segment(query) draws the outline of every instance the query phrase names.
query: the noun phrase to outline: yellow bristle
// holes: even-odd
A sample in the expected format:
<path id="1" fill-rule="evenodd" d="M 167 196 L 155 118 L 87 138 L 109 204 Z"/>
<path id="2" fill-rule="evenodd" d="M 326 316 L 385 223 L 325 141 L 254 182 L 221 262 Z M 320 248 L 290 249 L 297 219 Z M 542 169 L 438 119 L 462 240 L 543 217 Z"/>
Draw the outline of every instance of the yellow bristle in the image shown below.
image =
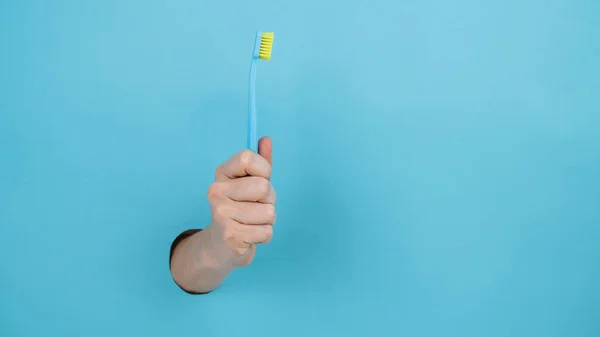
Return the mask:
<path id="1" fill-rule="evenodd" d="M 262 33 L 260 47 L 259 54 L 259 58 L 265 60 L 270 60 L 274 38 L 274 33 L 272 32 L 268 32 L 266 33 Z"/>

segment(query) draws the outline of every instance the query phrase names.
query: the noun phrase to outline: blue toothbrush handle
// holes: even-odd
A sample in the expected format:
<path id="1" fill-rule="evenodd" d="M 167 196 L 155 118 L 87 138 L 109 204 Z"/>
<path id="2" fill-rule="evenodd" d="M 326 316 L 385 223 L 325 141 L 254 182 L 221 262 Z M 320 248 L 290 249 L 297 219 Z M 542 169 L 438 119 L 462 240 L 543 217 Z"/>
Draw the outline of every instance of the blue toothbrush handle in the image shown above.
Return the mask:
<path id="1" fill-rule="evenodd" d="M 256 74 L 257 60 L 253 56 L 250 69 L 249 84 L 248 112 L 247 140 L 247 148 L 254 152 L 258 152 L 257 125 L 257 116 L 256 111 L 255 92 Z"/>

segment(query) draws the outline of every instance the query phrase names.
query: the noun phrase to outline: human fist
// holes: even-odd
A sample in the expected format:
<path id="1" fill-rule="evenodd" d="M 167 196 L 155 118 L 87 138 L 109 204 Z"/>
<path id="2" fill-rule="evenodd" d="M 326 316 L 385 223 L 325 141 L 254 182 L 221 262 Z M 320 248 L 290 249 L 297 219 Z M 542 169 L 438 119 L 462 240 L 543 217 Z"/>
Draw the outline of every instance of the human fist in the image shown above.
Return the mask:
<path id="1" fill-rule="evenodd" d="M 216 169 L 214 182 L 208 189 L 208 198 L 211 208 L 211 225 L 206 230 L 210 232 L 211 244 L 215 250 L 213 258 L 220 266 L 226 265 L 234 268 L 248 265 L 252 260 L 255 254 L 257 244 L 267 243 L 271 240 L 273 233 L 273 226 L 276 218 L 275 209 L 276 193 L 270 181 L 272 156 L 272 143 L 270 139 L 265 137 L 259 141 L 259 154 L 249 150 L 245 150 L 236 154 Z"/>

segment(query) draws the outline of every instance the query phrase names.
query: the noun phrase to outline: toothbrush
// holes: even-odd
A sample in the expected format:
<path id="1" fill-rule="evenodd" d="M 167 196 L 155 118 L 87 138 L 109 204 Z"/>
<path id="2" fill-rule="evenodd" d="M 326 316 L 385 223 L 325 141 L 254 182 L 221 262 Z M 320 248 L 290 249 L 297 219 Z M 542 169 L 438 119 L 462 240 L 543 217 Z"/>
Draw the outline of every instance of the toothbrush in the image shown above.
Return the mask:
<path id="1" fill-rule="evenodd" d="M 247 148 L 258 153 L 257 125 L 257 121 L 255 95 L 256 75 L 257 63 L 259 59 L 262 59 L 268 61 L 270 60 L 274 36 L 274 32 L 257 32 L 256 34 L 254 48 L 251 62 L 249 78 L 249 89 L 248 114 Z"/>

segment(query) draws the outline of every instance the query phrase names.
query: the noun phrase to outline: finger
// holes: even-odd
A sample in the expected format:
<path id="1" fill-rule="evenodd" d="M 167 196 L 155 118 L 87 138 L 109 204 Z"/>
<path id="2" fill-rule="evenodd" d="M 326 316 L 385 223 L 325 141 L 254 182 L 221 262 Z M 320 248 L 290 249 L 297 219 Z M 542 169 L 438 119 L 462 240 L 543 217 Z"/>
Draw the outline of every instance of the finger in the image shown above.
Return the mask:
<path id="1" fill-rule="evenodd" d="M 217 187 L 210 186 L 215 189 L 225 197 L 234 201 L 243 202 L 258 202 L 262 203 L 275 204 L 276 198 L 276 193 L 270 181 L 261 177 L 245 177 L 223 182 L 212 184 Z"/>
<path id="2" fill-rule="evenodd" d="M 272 142 L 271 138 L 268 137 L 264 137 L 260 139 L 258 144 L 259 154 L 267 160 L 272 167 Z"/>
<path id="3" fill-rule="evenodd" d="M 241 226 L 246 228 L 240 229 L 243 237 L 243 241 L 249 244 L 265 244 L 270 242 L 272 238 L 273 234 L 273 227 L 270 225 L 257 225 L 255 226 Z"/>
<path id="4" fill-rule="evenodd" d="M 238 202 L 236 205 L 237 211 L 232 215 L 232 219 L 242 224 L 251 225 L 262 225 L 267 224 L 272 225 L 275 221 L 275 209 L 274 205 L 270 204 L 256 203 L 242 202 Z"/>
<path id="5" fill-rule="evenodd" d="M 244 150 L 236 154 L 218 168 L 215 175 L 216 180 L 222 180 L 233 179 L 250 175 L 251 176 L 256 176 L 268 179 L 271 173 L 271 166 L 267 159 L 252 151 L 248 150 Z"/>

